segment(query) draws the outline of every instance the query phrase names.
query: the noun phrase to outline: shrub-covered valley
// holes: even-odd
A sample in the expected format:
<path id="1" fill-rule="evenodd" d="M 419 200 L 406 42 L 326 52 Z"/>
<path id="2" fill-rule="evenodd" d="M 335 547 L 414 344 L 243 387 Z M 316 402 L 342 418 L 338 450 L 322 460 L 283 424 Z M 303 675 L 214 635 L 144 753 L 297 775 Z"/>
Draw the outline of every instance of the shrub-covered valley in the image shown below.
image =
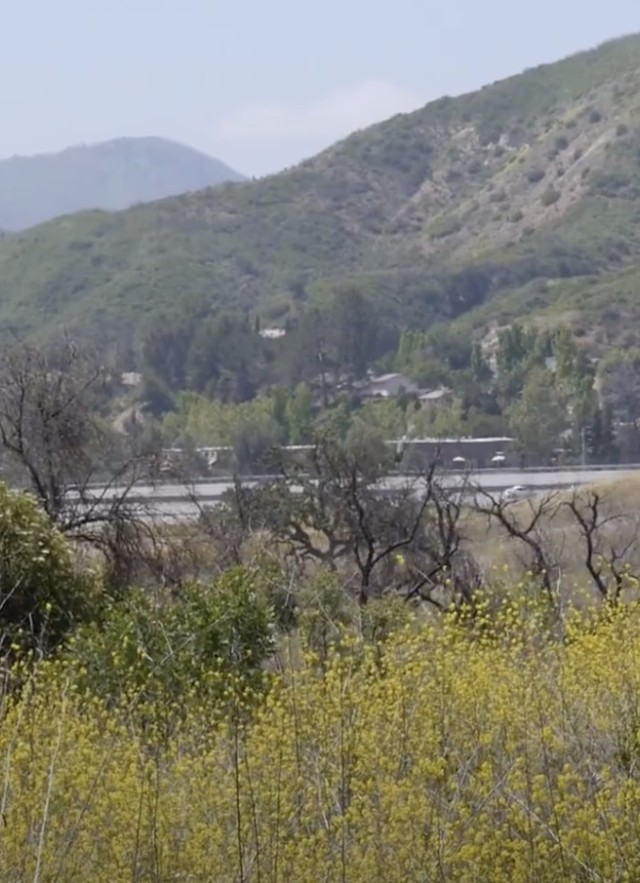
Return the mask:
<path id="1" fill-rule="evenodd" d="M 0 879 L 10 881 L 216 881 L 232 883 L 399 881 L 637 881 L 640 877 L 640 654 L 640 483 L 640 342 L 636 328 L 640 197 L 640 37 L 630 37 L 367 129 L 281 175 L 192 193 L 122 211 L 73 214 L 0 240 L 0 463 Z M 580 475 L 579 484 L 526 486 L 533 472 Z M 170 517 L 154 501 L 170 501 L 176 487 L 191 517 Z M 522 487 L 495 490 L 505 470 L 519 471 Z M 213 482 L 226 489 L 212 505 L 198 491 Z M 606 482 L 585 468 L 605 466 L 621 478 Z M 454 453 L 481 445 L 488 463 Z"/>

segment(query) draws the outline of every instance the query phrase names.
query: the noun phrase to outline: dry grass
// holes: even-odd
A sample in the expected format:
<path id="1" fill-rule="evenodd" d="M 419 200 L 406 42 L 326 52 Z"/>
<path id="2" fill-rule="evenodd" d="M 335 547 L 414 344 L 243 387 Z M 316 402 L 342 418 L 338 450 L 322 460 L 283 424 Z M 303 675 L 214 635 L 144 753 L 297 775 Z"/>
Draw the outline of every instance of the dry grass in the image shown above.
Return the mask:
<path id="1" fill-rule="evenodd" d="M 585 507 L 594 496 L 598 495 L 602 524 L 597 537 L 597 548 L 605 557 L 613 552 L 622 554 L 631 574 L 640 572 L 640 477 L 633 477 L 613 482 L 595 483 L 573 491 L 549 492 L 510 504 L 509 509 L 517 525 L 522 528 L 526 527 L 539 507 L 547 508 L 532 534 L 542 542 L 552 563 L 557 580 L 567 596 L 576 598 L 576 593 L 591 595 L 592 581 L 585 566 L 586 546 L 578 524 L 568 505 L 573 501 L 581 508 Z M 509 573 L 516 578 L 531 564 L 525 545 L 516 538 L 512 538 L 497 520 L 469 509 L 465 514 L 462 528 L 465 538 L 465 547 L 474 554 L 486 573 Z"/>

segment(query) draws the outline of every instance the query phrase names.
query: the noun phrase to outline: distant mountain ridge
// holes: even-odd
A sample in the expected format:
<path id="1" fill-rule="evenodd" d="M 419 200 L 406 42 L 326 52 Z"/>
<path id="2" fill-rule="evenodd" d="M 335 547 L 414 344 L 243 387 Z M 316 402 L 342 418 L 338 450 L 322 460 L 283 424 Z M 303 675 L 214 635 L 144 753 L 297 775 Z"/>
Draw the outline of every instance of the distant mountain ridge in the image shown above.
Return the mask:
<path id="1" fill-rule="evenodd" d="M 269 326 L 284 327 L 344 291 L 357 289 L 378 308 L 387 340 L 404 328 L 425 329 L 437 323 L 463 323 L 479 333 L 515 319 L 570 322 L 583 337 L 640 345 L 640 35 L 633 35 L 454 98 L 444 98 L 356 133 L 294 168 L 266 178 L 191 192 L 116 213 L 93 211 L 59 219 L 0 241 L 0 338 L 10 330 L 41 341 L 67 330 L 98 346 L 137 351 L 150 320 L 167 310 L 177 314 L 187 302 L 202 301 L 211 313 L 223 309 L 255 314 Z"/>
<path id="2" fill-rule="evenodd" d="M 223 163 L 194 149 L 170 140 L 156 137 L 122 138 L 90 145 L 73 146 L 56 153 L 14 157 L 0 161 L 0 231 L 15 231 L 27 228 L 63 215 L 85 210 L 98 209 L 114 211 L 125 209 L 135 204 L 148 202 L 225 183 L 246 180 L 243 176 Z"/>

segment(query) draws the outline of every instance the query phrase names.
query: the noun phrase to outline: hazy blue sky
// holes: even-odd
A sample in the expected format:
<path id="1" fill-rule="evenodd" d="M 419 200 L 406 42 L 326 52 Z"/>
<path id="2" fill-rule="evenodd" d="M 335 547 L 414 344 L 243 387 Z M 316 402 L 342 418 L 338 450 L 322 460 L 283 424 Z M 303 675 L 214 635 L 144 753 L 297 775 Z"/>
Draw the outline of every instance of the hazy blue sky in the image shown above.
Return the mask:
<path id="1" fill-rule="evenodd" d="M 419 106 L 443 94 L 455 94 L 640 28 L 639 0 L 540 0 L 523 6 L 513 0 L 315 0 L 38 0 L 0 0 L 0 156 L 56 150 L 71 144 L 127 135 L 158 134 L 190 143 L 250 174 L 260 174 L 289 165 L 364 125 Z"/>

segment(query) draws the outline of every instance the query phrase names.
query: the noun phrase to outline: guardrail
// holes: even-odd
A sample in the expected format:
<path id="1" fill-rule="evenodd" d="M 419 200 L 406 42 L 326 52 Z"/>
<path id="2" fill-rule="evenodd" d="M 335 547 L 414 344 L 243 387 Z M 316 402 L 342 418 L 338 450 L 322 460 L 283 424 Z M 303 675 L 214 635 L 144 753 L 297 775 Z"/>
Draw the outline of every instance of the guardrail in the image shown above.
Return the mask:
<path id="1" fill-rule="evenodd" d="M 499 475 L 503 473 L 533 474 L 548 473 L 592 473 L 613 471 L 625 472 L 640 471 L 640 463 L 628 464 L 603 464 L 546 466 L 528 467 L 510 466 L 460 469 L 443 467 L 439 471 L 444 474 L 463 475 Z M 234 480 L 234 474 L 197 478 L 183 483 L 187 484 L 205 484 L 228 483 Z M 249 474 L 237 476 L 240 481 L 267 481 L 278 477 L 278 474 Z M 393 470 L 388 473 L 389 476 L 403 476 L 420 475 L 420 470 Z M 179 483 L 179 478 L 177 481 L 157 482 L 158 484 L 167 483 Z"/>
<path id="2" fill-rule="evenodd" d="M 443 474 L 466 476 L 478 475 L 483 476 L 499 475 L 507 473 L 522 475 L 569 473 L 573 474 L 607 472 L 625 472 L 640 471 L 640 463 L 628 464 L 600 464 L 527 467 L 510 466 L 462 469 L 443 468 L 439 471 Z M 276 474 L 241 474 L 236 476 L 230 473 L 225 475 L 219 475 L 185 478 L 178 475 L 172 478 L 164 478 L 153 481 L 145 480 L 137 484 L 149 484 L 157 487 L 181 485 L 186 488 L 204 485 L 231 484 L 235 477 L 242 482 L 267 482 L 280 476 Z M 420 477 L 421 471 L 395 470 L 386 474 L 390 477 L 404 476 L 409 477 Z M 115 484 L 90 483 L 85 490 L 98 490 L 110 487 L 116 490 L 122 486 Z"/>
<path id="3" fill-rule="evenodd" d="M 471 473 L 483 473 L 518 472 L 525 474 L 568 472 L 572 472 L 576 473 L 583 472 L 616 471 L 625 472 L 629 471 L 640 470 L 640 463 L 631 463 L 629 464 L 594 464 L 585 465 L 579 464 L 573 465 L 569 464 L 558 466 L 522 467 L 505 467 L 469 470 Z"/>

